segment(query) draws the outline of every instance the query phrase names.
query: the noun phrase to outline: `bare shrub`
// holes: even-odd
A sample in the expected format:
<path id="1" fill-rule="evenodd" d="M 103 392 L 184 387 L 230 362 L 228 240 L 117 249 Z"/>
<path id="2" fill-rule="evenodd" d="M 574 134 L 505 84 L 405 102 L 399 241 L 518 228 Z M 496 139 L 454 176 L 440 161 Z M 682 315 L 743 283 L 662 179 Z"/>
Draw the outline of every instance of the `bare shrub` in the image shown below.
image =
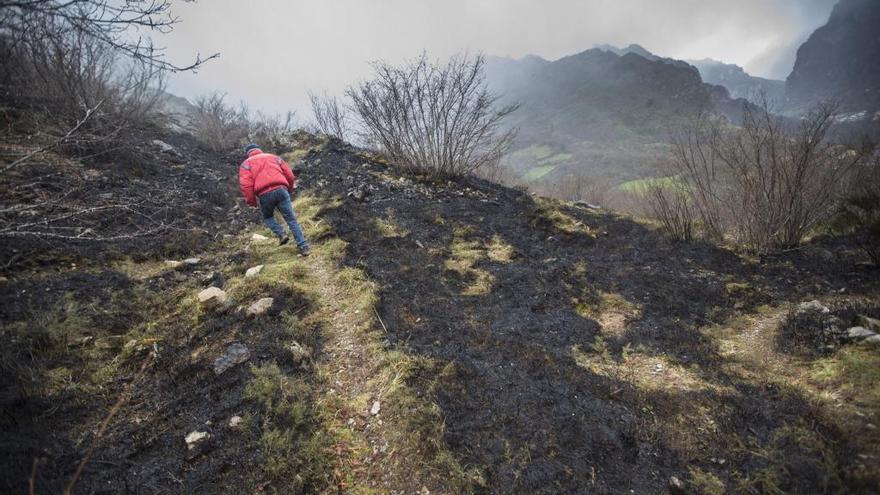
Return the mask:
<path id="1" fill-rule="evenodd" d="M 9 44 L 31 50 L 43 43 L 42 36 L 33 36 L 36 33 L 54 38 L 63 33 L 73 33 L 89 39 L 90 44 L 109 49 L 127 59 L 136 61 L 160 70 L 182 71 L 195 70 L 208 60 L 219 56 L 214 54 L 204 59 L 197 55 L 192 63 L 185 65 L 177 65 L 167 60 L 162 50 L 155 47 L 149 37 L 149 33 L 169 33 L 180 20 L 171 14 L 171 0 L 136 1 L 132 0 L 28 0 L 24 1 L 0 0 L 0 30 Z"/>
<path id="2" fill-rule="evenodd" d="M 42 43 L 24 43 L 8 54 L 16 64 L 16 69 L 6 80 L 14 90 L 10 103 L 18 108 L 29 109 L 30 126 L 45 132 L 62 132 L 66 129 L 77 127 L 76 136 L 68 132 L 64 144 L 80 154 L 102 152 L 120 147 L 132 131 L 161 123 L 163 118 L 157 108 L 164 88 L 164 74 L 154 67 L 138 61 L 123 60 L 107 46 L 80 32 L 58 33 L 51 31 L 40 33 L 30 33 L 24 36 L 40 36 Z M 89 117 L 86 123 L 82 118 L 88 111 Z"/>
<path id="3" fill-rule="evenodd" d="M 170 14 L 170 0 L 158 0 L 149 2 L 98 0 L 61 1 L 57 0 L 0 1 L 0 101 L 13 113 L 15 126 L 10 126 L 6 131 L 36 135 L 39 149 L 64 148 L 81 156 L 110 153 L 132 155 L 134 148 L 130 144 L 131 131 L 162 123 L 157 107 L 164 88 L 164 76 L 167 71 L 195 70 L 207 60 L 197 56 L 193 63 L 181 66 L 167 60 L 161 50 L 153 47 L 149 34 L 170 32 L 179 20 Z M 37 154 L 26 153 L 31 159 Z"/>
<path id="4" fill-rule="evenodd" d="M 647 186 L 646 194 L 651 210 L 652 216 L 660 222 L 662 229 L 674 239 L 682 241 L 692 241 L 695 236 L 695 224 L 696 214 L 692 205 L 691 199 L 686 192 L 654 183 Z"/>
<path id="5" fill-rule="evenodd" d="M 728 235 L 739 246 L 750 252 L 760 253 L 797 246 L 821 222 L 826 221 L 839 205 L 841 184 L 847 174 L 867 156 L 869 149 L 844 147 L 827 139 L 836 106 L 826 103 L 818 105 L 799 121 L 794 122 L 773 114 L 766 102 L 760 107 L 745 106 L 742 128 L 735 128 L 716 118 L 702 114 L 674 138 L 672 164 L 673 171 L 685 187 L 686 206 L 696 213 L 703 235 L 717 239 Z M 675 200 L 666 205 L 658 205 L 655 209 L 677 211 L 679 199 L 653 195 L 653 201 Z"/>
<path id="6" fill-rule="evenodd" d="M 420 58 L 398 67 L 381 62 L 373 63 L 375 74 L 373 79 L 351 88 L 346 92 L 352 101 L 353 109 L 363 128 L 365 142 L 373 143 L 395 163 L 412 172 L 421 172 L 436 176 L 454 176 L 467 174 L 496 163 L 509 148 L 513 135 L 512 131 L 502 132 L 500 125 L 504 118 L 516 109 L 517 105 L 495 108 L 497 97 L 488 90 L 484 78 L 484 57 L 453 56 L 445 64 L 433 63 L 423 54 Z"/>
<path id="7" fill-rule="evenodd" d="M 266 146 L 278 147 L 284 144 L 285 136 L 295 130 L 295 112 L 289 111 L 283 115 L 271 115 L 258 111 L 253 113 L 242 101 L 237 107 L 226 103 L 226 94 L 216 92 L 211 94 L 201 96 L 196 99 L 188 119 L 187 129 L 194 135 L 202 147 L 217 152 L 229 151 L 250 142 L 256 142 Z"/>
<path id="8" fill-rule="evenodd" d="M 566 201 L 583 202 L 589 203 L 593 205 L 608 206 L 610 199 L 610 192 L 612 187 L 607 181 L 595 179 L 579 174 L 574 174 L 564 178 L 560 183 L 556 185 L 554 196 Z"/>
<path id="9" fill-rule="evenodd" d="M 296 128 L 295 112 L 289 110 L 284 114 L 269 115 L 259 111 L 253 113 L 249 112 L 245 106 L 244 109 L 244 114 L 248 130 L 248 141 L 255 142 L 268 147 L 276 148 L 285 146 L 287 143 L 287 138 Z"/>
<path id="10" fill-rule="evenodd" d="M 330 96 L 324 93 L 321 96 L 310 92 L 309 97 L 313 114 L 316 131 L 321 134 L 335 137 L 343 141 L 349 140 L 351 131 L 351 118 L 348 110 L 344 105 L 339 102 L 335 96 Z"/>
<path id="11" fill-rule="evenodd" d="M 199 97 L 195 100 L 193 109 L 189 117 L 188 127 L 202 147 L 217 152 L 229 150 L 244 143 L 248 135 L 248 110 L 242 106 L 237 108 L 225 103 L 226 94 L 216 92 L 211 94 Z"/>
<path id="12" fill-rule="evenodd" d="M 833 227 L 838 233 L 852 234 L 860 248 L 868 255 L 874 265 L 880 267 L 880 154 L 874 154 L 873 160 L 863 164 L 856 170 L 848 186 L 838 214 L 833 223 Z"/>

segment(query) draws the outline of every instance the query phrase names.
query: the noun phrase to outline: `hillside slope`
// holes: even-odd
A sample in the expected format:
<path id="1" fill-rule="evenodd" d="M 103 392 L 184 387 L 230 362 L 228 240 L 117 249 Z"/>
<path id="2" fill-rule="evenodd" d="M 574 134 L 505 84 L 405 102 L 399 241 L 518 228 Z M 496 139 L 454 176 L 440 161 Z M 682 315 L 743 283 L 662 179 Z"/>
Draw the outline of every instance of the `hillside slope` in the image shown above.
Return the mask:
<path id="1" fill-rule="evenodd" d="M 517 102 L 522 106 L 507 118 L 506 125 L 518 129 L 514 154 L 506 161 L 513 175 L 529 180 L 541 179 L 545 183 L 559 182 L 576 175 L 618 183 L 655 174 L 672 130 L 702 109 L 715 111 L 734 121 L 739 119 L 743 102 L 731 99 L 724 87 L 704 84 L 695 68 L 683 62 L 644 56 L 645 51 L 629 47 L 624 50 L 610 51 L 604 48 L 597 48 L 551 61 L 532 56 L 517 60 L 493 57 L 487 58 L 486 79 L 489 88 L 501 95 L 504 102 Z"/>
<path id="2" fill-rule="evenodd" d="M 840 101 L 841 111 L 854 113 L 865 112 L 864 118 L 877 120 L 875 113 L 880 110 L 880 37 L 877 33 L 877 27 L 880 23 L 880 3 L 872 0 L 841 0 L 833 9 L 827 23 L 816 30 L 798 50 L 794 67 L 786 82 L 786 94 L 791 107 L 805 107 L 819 100 L 833 98 Z"/>
<path id="3" fill-rule="evenodd" d="M 258 225 L 187 252 L 201 261 L 170 267 L 158 251 L 107 263 L 79 261 L 78 272 L 60 264 L 12 272 L 0 285 L 6 352 L 43 348 L 17 388 L 4 386 L 2 472 L 3 491 L 24 492 L 30 477 L 42 490 L 59 491 L 93 443 L 97 449 L 78 486 L 82 492 L 457 493 L 648 493 L 875 492 L 880 483 L 876 460 L 880 398 L 873 387 L 879 355 L 868 346 L 829 341 L 819 354 L 801 354 L 787 329 L 798 303 L 818 297 L 843 319 L 858 313 L 879 318 L 877 273 L 858 266 L 862 254 L 845 240 L 821 242 L 765 260 L 744 259 L 716 246 L 672 244 L 651 227 L 627 217 L 548 200 L 476 179 L 436 183 L 405 176 L 379 159 L 337 143 L 302 138 L 286 156 L 299 169 L 298 212 L 315 249 L 312 258 L 294 257 L 294 249 L 252 239 Z M 224 289 L 232 301 L 224 310 L 200 306 L 195 296 L 208 285 Z M 217 374 L 215 361 L 232 351 L 235 343 L 249 349 L 245 362 Z M 94 436 L 118 396 L 126 399 L 104 436 Z M 245 309 L 264 296 L 274 298 L 265 315 L 249 316 Z M 184 438 L 195 431 L 207 435 L 189 448 Z M 263 264 L 261 273 L 247 278 L 246 269 Z"/>
<path id="4" fill-rule="evenodd" d="M 760 105 L 762 94 L 774 105 L 781 106 L 785 100 L 785 81 L 775 80 L 753 76 L 745 72 L 743 68 L 734 64 L 728 64 L 712 59 L 688 60 L 688 62 L 698 69 L 704 82 L 725 87 L 729 91 L 732 98 L 744 98 Z"/>

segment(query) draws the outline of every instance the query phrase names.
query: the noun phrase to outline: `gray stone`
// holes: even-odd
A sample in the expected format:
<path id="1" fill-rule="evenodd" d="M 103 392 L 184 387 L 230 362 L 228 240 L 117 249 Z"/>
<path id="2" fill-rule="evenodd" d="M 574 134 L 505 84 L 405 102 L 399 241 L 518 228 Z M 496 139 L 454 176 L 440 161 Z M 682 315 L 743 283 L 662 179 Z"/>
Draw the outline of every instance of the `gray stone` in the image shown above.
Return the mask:
<path id="1" fill-rule="evenodd" d="M 254 277 L 260 273 L 264 267 L 264 265 L 258 265 L 248 269 L 245 274 L 246 279 L 247 278 Z"/>
<path id="2" fill-rule="evenodd" d="M 868 337 L 861 342 L 864 344 L 869 345 L 880 348 L 880 335 L 874 335 L 869 337 Z"/>
<path id="3" fill-rule="evenodd" d="M 880 320 L 870 317 L 861 314 L 858 318 L 858 323 L 862 326 L 869 329 L 875 333 L 880 332 Z"/>
<path id="4" fill-rule="evenodd" d="M 169 144 L 163 141 L 158 139 L 153 139 L 152 144 L 158 148 L 163 152 L 171 153 L 174 154 L 178 154 L 175 148 Z"/>
<path id="5" fill-rule="evenodd" d="M 800 303 L 798 309 L 798 313 L 804 313 L 813 311 L 817 311 L 823 314 L 827 314 L 830 313 L 830 309 L 823 305 L 817 300 L 805 302 Z"/>
<path id="6" fill-rule="evenodd" d="M 681 493 L 685 491 L 685 486 L 683 482 L 678 478 L 672 475 L 669 480 L 669 487 L 671 492 L 676 493 Z"/>
<path id="7" fill-rule="evenodd" d="M 269 238 L 260 234 L 255 233 L 251 236 L 251 240 L 255 242 L 264 242 L 269 241 Z"/>
<path id="8" fill-rule="evenodd" d="M 228 301 L 228 296 L 222 289 L 212 286 L 200 292 L 197 297 L 201 306 L 206 309 L 218 308 L 226 305 Z"/>
<path id="9" fill-rule="evenodd" d="M 372 415 L 378 415 L 381 409 L 381 405 L 379 401 L 374 401 L 370 409 L 370 414 Z"/>
<path id="10" fill-rule="evenodd" d="M 274 301 L 270 296 L 269 298 L 262 298 L 257 301 L 247 308 L 246 313 L 249 315 L 256 316 L 261 315 L 267 312 L 271 307 Z"/>
<path id="11" fill-rule="evenodd" d="M 229 421 L 229 427 L 234 428 L 238 427 L 244 419 L 240 416 L 236 415 L 232 417 L 231 417 Z"/>
<path id="12" fill-rule="evenodd" d="M 213 364 L 214 372 L 218 376 L 236 365 L 246 362 L 250 357 L 250 352 L 247 347 L 240 343 L 232 343 L 227 349 L 224 355 L 214 360 Z"/>
<path id="13" fill-rule="evenodd" d="M 877 335 L 876 333 L 869 330 L 863 327 L 858 326 L 852 327 L 847 330 L 847 338 L 851 340 L 863 340 Z"/>
<path id="14" fill-rule="evenodd" d="M 193 431 L 186 435 L 185 440 L 188 449 L 192 449 L 196 447 L 198 443 L 211 437 L 208 432 L 197 431 Z"/>
<path id="15" fill-rule="evenodd" d="M 168 267 L 173 268 L 177 268 L 182 265 L 182 262 L 175 260 L 166 260 L 165 263 Z"/>
<path id="16" fill-rule="evenodd" d="M 191 257 L 186 259 L 181 262 L 184 264 L 191 265 L 195 265 L 201 262 L 200 258 L 195 257 Z"/>

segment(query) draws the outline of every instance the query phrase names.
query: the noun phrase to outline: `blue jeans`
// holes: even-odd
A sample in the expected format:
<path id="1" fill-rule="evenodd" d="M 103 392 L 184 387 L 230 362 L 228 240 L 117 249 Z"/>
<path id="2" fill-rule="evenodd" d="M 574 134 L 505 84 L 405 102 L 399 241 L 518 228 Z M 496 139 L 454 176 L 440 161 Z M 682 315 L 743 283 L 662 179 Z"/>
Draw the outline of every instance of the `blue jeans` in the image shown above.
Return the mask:
<path id="1" fill-rule="evenodd" d="M 298 246 L 302 248 L 308 245 L 297 219 L 291 201 L 290 195 L 286 189 L 281 188 L 262 194 L 259 198 L 259 203 L 263 218 L 264 224 L 271 230 L 282 240 L 285 236 L 284 230 L 275 219 L 274 214 L 276 209 L 280 211 L 296 241 Z"/>

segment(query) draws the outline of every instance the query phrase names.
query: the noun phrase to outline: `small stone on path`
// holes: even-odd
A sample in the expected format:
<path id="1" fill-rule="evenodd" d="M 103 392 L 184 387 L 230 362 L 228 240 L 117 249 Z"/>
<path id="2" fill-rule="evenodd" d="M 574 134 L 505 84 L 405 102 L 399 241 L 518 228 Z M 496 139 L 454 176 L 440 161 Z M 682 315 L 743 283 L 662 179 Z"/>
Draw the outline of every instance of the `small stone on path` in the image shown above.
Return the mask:
<path id="1" fill-rule="evenodd" d="M 186 435 L 185 439 L 188 449 L 193 449 L 200 442 L 210 437 L 210 433 L 198 431 L 193 431 Z"/>
<path id="2" fill-rule="evenodd" d="M 270 297 L 266 298 L 262 298 L 251 305 L 246 311 L 248 315 L 258 316 L 263 314 L 267 312 L 271 307 L 274 301 L 274 299 Z"/>
<path id="3" fill-rule="evenodd" d="M 246 362 L 250 357 L 250 352 L 246 346 L 240 343 L 232 343 L 227 349 L 224 355 L 214 360 L 213 366 L 215 374 L 218 376 L 236 365 Z"/>
<path id="4" fill-rule="evenodd" d="M 370 409 L 370 414 L 372 415 L 376 415 L 379 413 L 381 409 L 381 405 L 379 401 L 374 401 Z"/>
<path id="5" fill-rule="evenodd" d="M 251 235 L 251 240 L 257 242 L 264 242 L 269 240 L 269 238 L 260 234 L 255 234 Z"/>
<path id="6" fill-rule="evenodd" d="M 803 313 L 813 311 L 817 311 L 826 314 L 830 312 L 830 309 L 823 305 L 817 300 L 811 300 L 813 301 L 804 302 L 800 303 L 798 309 L 798 313 Z"/>
<path id="7" fill-rule="evenodd" d="M 847 330 L 847 337 L 852 340 L 862 340 L 877 335 L 876 333 L 869 330 L 863 327 L 858 326 L 856 327 L 852 327 Z"/>
<path id="8" fill-rule="evenodd" d="M 258 265 L 248 269 L 245 274 L 245 277 L 248 278 L 253 277 L 257 275 L 261 272 L 264 267 L 264 265 Z"/>
<path id="9" fill-rule="evenodd" d="M 201 291 L 198 295 L 198 300 L 201 306 L 208 309 L 221 306 L 227 303 L 228 299 L 226 292 L 219 288 L 214 286 L 213 286 Z"/>
<path id="10" fill-rule="evenodd" d="M 240 425 L 243 420 L 244 419 L 240 416 L 236 415 L 232 417 L 231 417 L 228 423 L 230 427 L 234 428 Z"/>

